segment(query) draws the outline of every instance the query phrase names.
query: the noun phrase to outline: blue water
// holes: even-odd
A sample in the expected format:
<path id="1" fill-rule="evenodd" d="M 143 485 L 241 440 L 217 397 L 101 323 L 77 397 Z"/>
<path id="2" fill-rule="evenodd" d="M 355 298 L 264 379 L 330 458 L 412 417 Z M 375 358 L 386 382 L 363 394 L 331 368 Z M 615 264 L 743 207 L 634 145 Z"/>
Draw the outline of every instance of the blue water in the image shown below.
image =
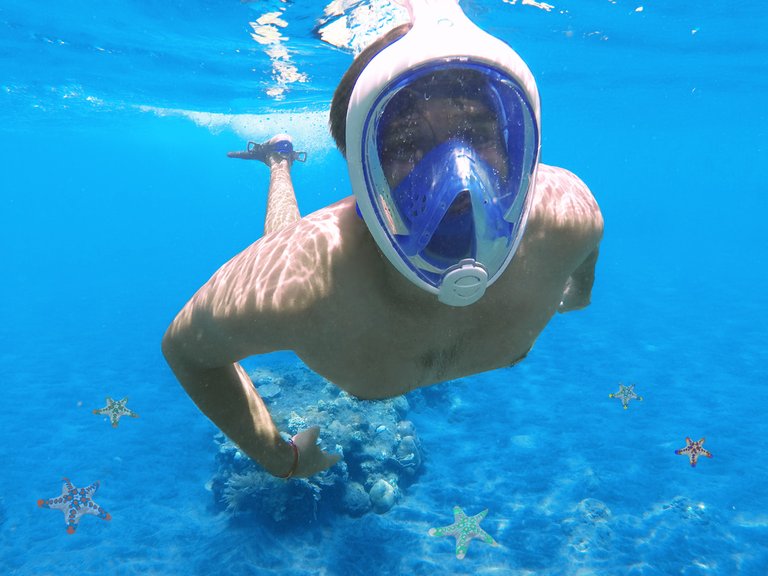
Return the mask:
<path id="1" fill-rule="evenodd" d="M 768 12 L 763 3 L 570 1 L 551 10 L 492 0 L 463 2 L 468 15 L 515 47 L 536 74 L 543 105 L 543 160 L 573 170 L 591 187 L 607 221 L 591 307 L 553 319 L 523 364 L 440 386 L 448 402 L 417 403 L 410 410 L 425 452 L 424 472 L 389 512 L 354 518 L 328 511 L 289 526 L 229 517 L 205 488 L 215 471 L 215 429 L 194 407 L 165 364 L 158 345 L 164 330 L 185 301 L 222 263 L 259 237 L 263 228 L 267 169 L 226 159 L 225 152 L 286 130 L 310 160 L 292 171 L 303 215 L 349 194 L 346 170 L 324 129 L 324 111 L 352 55 L 320 41 L 313 32 L 325 8 L 321 2 L 14 2 L 0 2 L 0 481 L 0 573 L 18 575 L 67 574 L 567 574 L 768 574 L 768 463 L 761 444 L 768 434 L 766 380 L 768 307 L 764 216 L 768 210 L 765 179 L 768 133 Z M 275 86 L 270 59 L 250 36 L 250 21 L 282 7 L 292 62 L 307 80 Z M 36 501 L 59 495 L 63 476 L 80 486 L 101 481 L 94 499 L 112 515 L 110 523 L 85 515 L 75 535 L 66 534 L 61 512 L 37 508 Z M 451 523 L 454 504 L 471 514 L 490 509 L 482 526 L 501 546 L 474 541 L 462 562 L 454 557 L 452 540 L 429 538 L 428 528 Z M 92 413 L 108 397 L 127 397 L 140 419 L 123 419 L 117 429 Z M 688 437 L 703 438 L 714 456 L 693 467 L 674 452 Z M 634 383 L 644 399 L 625 410 L 608 396 L 620 383 Z M 297 359 L 286 353 L 253 361 L 276 370 L 295 368 Z M 604 515 L 597 519 L 583 512 L 597 500 Z"/>

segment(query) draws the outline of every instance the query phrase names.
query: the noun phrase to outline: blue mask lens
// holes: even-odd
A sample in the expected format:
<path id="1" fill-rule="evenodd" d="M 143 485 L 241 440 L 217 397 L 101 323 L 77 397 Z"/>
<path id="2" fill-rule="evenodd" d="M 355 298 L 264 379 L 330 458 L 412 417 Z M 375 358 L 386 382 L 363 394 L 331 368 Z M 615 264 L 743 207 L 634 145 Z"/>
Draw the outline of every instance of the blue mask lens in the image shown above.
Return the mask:
<path id="1" fill-rule="evenodd" d="M 476 256 L 476 219 L 481 218 L 485 221 L 482 226 L 494 235 L 508 233 L 511 227 L 504 220 L 502 210 L 496 205 L 494 192 L 500 185 L 498 176 L 467 144 L 456 138 L 441 144 L 426 154 L 411 172 L 392 192 L 392 200 L 398 209 L 408 233 L 397 236 L 398 243 L 405 254 L 410 257 L 420 254 L 434 266 L 441 267 L 458 259 Z"/>

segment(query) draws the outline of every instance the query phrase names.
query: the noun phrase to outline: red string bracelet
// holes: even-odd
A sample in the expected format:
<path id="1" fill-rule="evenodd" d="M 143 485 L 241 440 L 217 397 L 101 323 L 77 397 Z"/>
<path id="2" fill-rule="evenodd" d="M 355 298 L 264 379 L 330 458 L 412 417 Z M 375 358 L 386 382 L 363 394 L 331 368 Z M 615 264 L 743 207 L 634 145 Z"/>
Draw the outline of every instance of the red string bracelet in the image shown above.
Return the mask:
<path id="1" fill-rule="evenodd" d="M 279 475 L 276 477 L 283 479 L 290 479 L 296 471 L 298 465 L 299 457 L 299 453 L 298 448 L 291 437 L 287 441 L 293 449 L 294 458 L 293 459 L 293 463 L 289 471 L 286 475 Z"/>

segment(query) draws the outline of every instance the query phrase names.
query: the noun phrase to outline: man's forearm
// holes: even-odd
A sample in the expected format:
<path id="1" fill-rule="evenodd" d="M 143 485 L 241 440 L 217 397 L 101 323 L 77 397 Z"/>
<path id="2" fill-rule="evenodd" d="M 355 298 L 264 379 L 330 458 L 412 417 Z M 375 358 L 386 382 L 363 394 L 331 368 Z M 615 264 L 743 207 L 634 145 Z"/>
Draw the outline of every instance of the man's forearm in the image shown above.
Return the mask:
<path id="1" fill-rule="evenodd" d="M 263 401 L 254 388 L 250 379 L 241 366 L 236 363 L 217 368 L 202 368 L 182 359 L 164 346 L 164 352 L 169 364 L 180 382 L 200 410 L 245 453 L 274 475 L 285 475 L 291 468 L 294 456 L 291 446 L 282 440 Z"/>

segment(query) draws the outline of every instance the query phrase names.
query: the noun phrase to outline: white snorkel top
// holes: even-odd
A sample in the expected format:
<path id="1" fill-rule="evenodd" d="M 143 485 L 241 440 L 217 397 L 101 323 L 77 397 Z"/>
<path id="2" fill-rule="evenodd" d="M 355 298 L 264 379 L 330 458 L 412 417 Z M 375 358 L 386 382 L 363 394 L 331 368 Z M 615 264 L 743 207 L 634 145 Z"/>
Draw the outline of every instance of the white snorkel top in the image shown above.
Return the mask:
<path id="1" fill-rule="evenodd" d="M 527 65 L 507 44 L 480 29 L 466 17 L 456 0 L 398 0 L 408 10 L 413 27 L 407 34 L 378 53 L 360 74 L 349 101 L 346 126 L 347 162 L 353 191 L 361 214 L 382 253 L 408 279 L 421 288 L 437 295 L 440 301 L 453 306 L 465 306 L 478 300 L 509 264 L 521 240 L 531 203 L 540 146 L 540 104 L 536 84 Z"/>

